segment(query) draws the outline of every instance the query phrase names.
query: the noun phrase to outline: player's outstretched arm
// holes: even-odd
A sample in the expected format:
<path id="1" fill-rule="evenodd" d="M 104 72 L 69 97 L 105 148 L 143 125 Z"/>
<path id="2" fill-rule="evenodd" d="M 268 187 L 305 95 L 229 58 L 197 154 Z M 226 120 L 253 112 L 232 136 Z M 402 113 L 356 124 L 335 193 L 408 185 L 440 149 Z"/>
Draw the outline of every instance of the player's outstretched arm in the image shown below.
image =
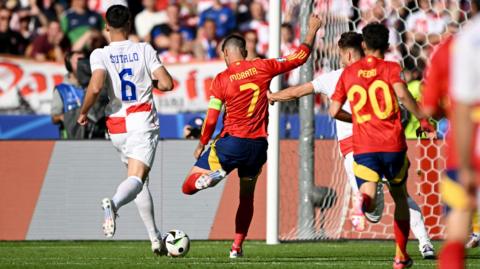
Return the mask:
<path id="1" fill-rule="evenodd" d="M 93 71 L 86 93 L 83 104 L 81 108 L 79 117 L 77 121 L 80 125 L 84 125 L 88 123 L 87 116 L 88 112 L 95 102 L 98 96 L 104 85 L 105 75 L 106 77 L 106 71 L 102 69 L 97 69 Z"/>
<path id="2" fill-rule="evenodd" d="M 313 43 L 315 39 L 316 33 L 320 28 L 322 25 L 322 21 L 318 15 L 316 14 L 311 14 L 309 20 L 308 26 L 308 30 L 304 40 L 303 43 L 309 46 L 310 48 L 313 47 Z"/>
<path id="3" fill-rule="evenodd" d="M 270 102 L 283 102 L 292 100 L 314 93 L 314 88 L 311 82 L 308 82 L 301 85 L 289 87 L 285 89 L 278 92 L 268 94 L 268 98 Z"/>
<path id="4" fill-rule="evenodd" d="M 171 76 L 167 70 L 164 66 L 160 66 L 162 67 L 157 68 L 153 73 L 154 78 L 153 83 L 155 87 L 161 91 L 171 91 L 173 88 L 173 80 Z"/>

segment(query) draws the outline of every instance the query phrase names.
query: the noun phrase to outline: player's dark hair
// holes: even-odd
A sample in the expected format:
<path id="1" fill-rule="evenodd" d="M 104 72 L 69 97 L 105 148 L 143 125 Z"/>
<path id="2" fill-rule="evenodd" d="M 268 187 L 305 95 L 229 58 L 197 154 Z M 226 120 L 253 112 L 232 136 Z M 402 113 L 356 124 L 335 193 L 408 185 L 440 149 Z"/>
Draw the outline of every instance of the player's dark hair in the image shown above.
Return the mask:
<path id="1" fill-rule="evenodd" d="M 240 35 L 232 34 L 233 35 L 229 35 L 223 42 L 222 47 L 222 51 L 226 51 L 224 50 L 228 47 L 235 47 L 239 49 L 246 58 L 246 43 L 245 39 L 241 36 Z"/>
<path id="2" fill-rule="evenodd" d="M 131 15 L 129 10 L 128 7 L 121 5 L 113 5 L 107 10 L 106 14 L 106 18 L 107 24 L 113 28 L 117 29 L 121 29 L 128 30 L 131 24 Z"/>
<path id="3" fill-rule="evenodd" d="M 339 48 L 343 49 L 350 48 L 356 50 L 362 57 L 364 56 L 364 52 L 362 48 L 363 35 L 362 37 L 362 35 L 358 33 L 353 31 L 348 31 L 350 32 L 346 32 L 342 33 L 338 43 Z"/>
<path id="4" fill-rule="evenodd" d="M 377 22 L 373 22 L 375 23 L 370 23 L 363 28 L 362 32 L 364 41 L 368 49 L 373 50 L 379 50 L 383 53 L 387 51 L 389 47 L 389 41 L 388 43 L 389 35 L 389 31 L 387 27 Z"/>

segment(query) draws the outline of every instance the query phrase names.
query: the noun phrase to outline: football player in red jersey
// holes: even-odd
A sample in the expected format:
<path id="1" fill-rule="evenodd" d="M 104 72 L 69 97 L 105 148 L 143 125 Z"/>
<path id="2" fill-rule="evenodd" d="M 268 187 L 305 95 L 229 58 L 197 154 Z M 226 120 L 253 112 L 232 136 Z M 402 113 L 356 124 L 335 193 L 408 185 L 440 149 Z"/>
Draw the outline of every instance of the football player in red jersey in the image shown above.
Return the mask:
<path id="1" fill-rule="evenodd" d="M 453 269 L 464 268 L 464 260 L 465 254 L 464 243 L 466 239 L 469 224 L 467 218 L 461 218 L 469 210 L 468 196 L 458 179 L 458 160 L 455 149 L 455 144 L 453 132 L 448 132 L 446 140 L 446 150 L 447 158 L 445 175 L 441 182 L 440 190 L 442 194 L 442 200 L 446 204 L 448 213 L 446 223 L 447 227 L 446 240 L 439 256 L 439 269 Z M 450 129 L 454 128 L 455 122 L 452 118 L 452 111 L 454 106 L 451 97 L 450 87 L 451 73 L 451 53 L 454 37 L 450 36 L 435 48 L 433 53 L 426 73 L 422 104 L 425 112 L 429 115 L 434 115 L 440 113 L 445 113 L 450 120 Z"/>
<path id="2" fill-rule="evenodd" d="M 230 253 L 230 259 L 243 256 L 242 246 L 253 216 L 253 202 L 256 180 L 267 157 L 267 146 L 268 104 L 267 93 L 272 78 L 280 74 L 291 70 L 305 63 L 310 53 L 316 33 L 322 24 L 318 16 L 312 15 L 309 19 L 309 28 L 303 44 L 292 54 L 284 58 L 274 59 L 264 59 L 244 60 L 247 56 L 246 43 L 243 37 L 232 35 L 225 39 L 222 45 L 227 69 L 216 76 L 210 90 L 210 101 L 199 144 L 193 154 L 198 160 L 185 179 L 182 189 L 185 194 L 193 194 L 200 190 L 214 186 L 234 169 L 238 169 L 238 174 L 240 178 L 240 201 L 236 216 L 235 238 Z M 218 137 L 212 143 L 206 153 L 204 150 L 214 131 L 222 106 L 226 106 L 223 121 L 223 129 Z"/>
<path id="3" fill-rule="evenodd" d="M 384 25 L 377 23 L 371 23 L 362 30 L 364 40 L 363 45 L 366 57 L 347 67 L 342 74 L 332 97 L 330 112 L 333 117 L 337 116 L 343 104 L 348 100 L 352 109 L 354 166 L 354 171 L 360 191 L 354 199 L 354 213 L 352 217 L 352 223 L 357 232 L 365 229 L 365 221 L 364 212 L 373 212 L 375 208 L 376 186 L 383 176 L 389 183 L 389 189 L 395 203 L 394 228 L 396 243 L 396 255 L 393 265 L 393 269 L 410 267 L 413 263 L 406 250 L 410 227 L 409 220 L 408 196 L 406 185 L 409 163 L 406 154 L 407 147 L 397 98 L 416 117 L 422 122 L 422 126 L 425 130 L 433 131 L 433 127 L 428 123 L 426 115 L 422 112 L 407 89 L 405 83 L 401 77 L 402 70 L 399 64 L 383 60 L 385 51 L 390 47 L 388 41 L 389 31 Z"/>
<path id="4" fill-rule="evenodd" d="M 458 269 L 465 268 L 465 246 L 471 222 L 472 213 L 475 209 L 476 186 L 474 180 L 473 170 L 480 167 L 478 152 L 478 122 L 473 122 L 478 119 L 473 112 L 479 107 L 478 83 L 476 81 L 478 77 L 478 31 L 480 27 L 479 12 L 480 0 L 472 1 L 472 12 L 475 16 L 462 30 L 458 35 L 449 38 L 438 46 L 432 56 L 426 79 L 423 103 L 425 112 L 432 115 L 443 109 L 450 121 L 450 131 L 447 135 L 447 168 L 440 186 L 440 191 L 442 195 L 442 199 L 448 208 L 446 222 L 446 239 L 440 254 L 438 264 L 440 269 Z M 479 242 L 472 235 L 472 240 L 466 245 L 472 247 Z M 473 230 L 478 229 L 478 223 L 473 222 Z"/>

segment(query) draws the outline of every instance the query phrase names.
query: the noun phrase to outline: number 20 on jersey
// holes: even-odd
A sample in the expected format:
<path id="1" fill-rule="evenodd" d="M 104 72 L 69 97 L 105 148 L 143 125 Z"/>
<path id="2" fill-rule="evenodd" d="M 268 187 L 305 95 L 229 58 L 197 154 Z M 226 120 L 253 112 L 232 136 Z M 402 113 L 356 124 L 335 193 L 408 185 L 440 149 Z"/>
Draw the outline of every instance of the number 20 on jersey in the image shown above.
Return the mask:
<path id="1" fill-rule="evenodd" d="M 390 91 L 389 86 L 385 81 L 381 80 L 376 80 L 370 84 L 368 90 L 359 85 L 355 85 L 351 87 L 348 91 L 347 97 L 349 102 L 353 102 L 357 94 L 359 97 L 358 101 L 352 106 L 352 110 L 355 115 L 357 123 L 360 124 L 371 120 L 372 115 L 369 113 L 360 113 L 360 110 L 369 102 L 375 116 L 380 119 L 383 120 L 389 117 L 394 109 L 397 111 L 398 107 L 396 100 L 393 99 Z M 376 94 L 378 90 L 382 90 L 384 101 L 385 106 L 383 110 L 381 108 Z"/>

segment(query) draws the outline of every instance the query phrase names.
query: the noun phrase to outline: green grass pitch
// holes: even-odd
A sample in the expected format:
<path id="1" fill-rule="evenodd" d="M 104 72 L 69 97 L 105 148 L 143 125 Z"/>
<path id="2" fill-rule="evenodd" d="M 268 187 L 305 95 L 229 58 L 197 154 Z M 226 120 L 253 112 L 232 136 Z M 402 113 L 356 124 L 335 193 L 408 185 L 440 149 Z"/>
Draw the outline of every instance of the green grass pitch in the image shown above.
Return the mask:
<path id="1" fill-rule="evenodd" d="M 0 268 L 135 268 L 260 268 L 264 269 L 273 268 L 340 268 L 344 269 L 357 268 L 391 268 L 394 251 L 394 241 L 338 241 L 303 243 L 285 243 L 273 246 L 268 246 L 258 241 L 246 241 L 244 248 L 246 258 L 231 261 L 228 257 L 230 242 L 224 241 L 192 241 L 191 248 L 187 256 L 182 258 L 156 257 L 151 253 L 149 242 L 145 241 L 26 241 L 12 242 L 0 241 Z M 416 241 L 410 241 L 409 246 L 409 251 L 415 261 L 414 268 L 436 268 L 435 261 L 422 260 L 418 251 Z M 469 268 L 480 268 L 480 249 L 474 249 L 469 252 L 467 263 Z M 439 243 L 435 243 L 435 247 L 439 249 Z"/>

